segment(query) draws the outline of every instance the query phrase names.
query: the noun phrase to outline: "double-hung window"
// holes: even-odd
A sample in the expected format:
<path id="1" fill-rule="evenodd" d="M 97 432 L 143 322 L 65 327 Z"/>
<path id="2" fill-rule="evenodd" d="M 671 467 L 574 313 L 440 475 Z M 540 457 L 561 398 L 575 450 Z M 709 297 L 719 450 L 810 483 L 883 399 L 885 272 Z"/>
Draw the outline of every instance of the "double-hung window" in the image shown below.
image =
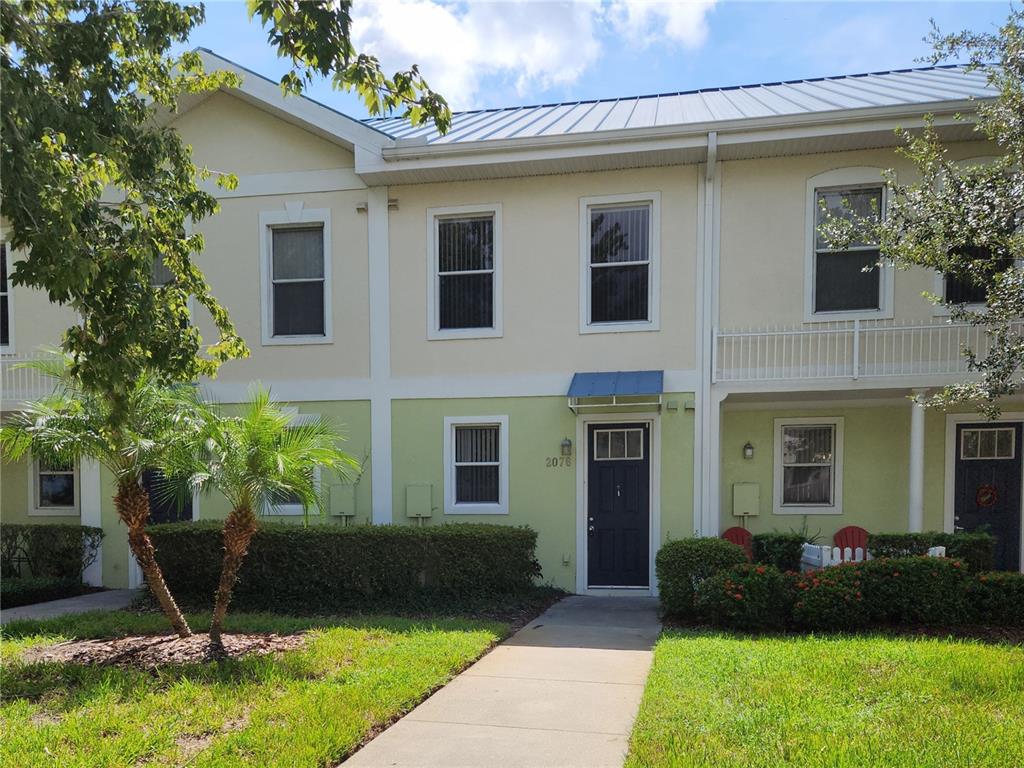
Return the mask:
<path id="1" fill-rule="evenodd" d="M 501 208 L 497 205 L 480 207 L 473 206 L 428 210 L 432 256 L 430 263 L 431 276 L 428 282 L 428 339 L 497 337 L 502 334 L 501 279 Z"/>
<path id="2" fill-rule="evenodd" d="M 775 420 L 775 514 L 840 514 L 842 510 L 842 442 L 843 422 L 842 418 L 820 418 L 779 419 Z"/>
<path id="3" fill-rule="evenodd" d="M 587 198 L 581 200 L 581 333 L 622 330 L 655 330 L 658 324 L 658 272 L 659 194 Z"/>
<path id="4" fill-rule="evenodd" d="M 831 217 L 859 222 L 876 221 L 882 212 L 883 192 L 881 185 L 816 189 L 815 194 L 815 209 L 813 307 L 814 313 L 860 312 L 880 312 L 883 308 L 881 273 L 879 266 L 880 252 L 877 242 L 866 234 L 855 235 L 851 241 L 840 248 L 833 248 L 819 228 Z M 863 229 L 855 223 L 854 229 Z"/>
<path id="5" fill-rule="evenodd" d="M 74 464 L 70 462 L 49 462 L 41 459 L 33 462 L 31 472 L 33 509 L 32 513 L 36 515 L 76 515 L 78 507 L 78 477 Z"/>
<path id="6" fill-rule="evenodd" d="M 330 210 L 303 210 L 299 209 L 264 212 L 259 216 L 263 235 L 261 243 L 262 264 L 261 273 L 263 296 L 263 344 L 296 344 L 327 343 L 332 340 L 331 303 Z"/>
<path id="7" fill-rule="evenodd" d="M 271 508 L 267 512 L 272 515 L 294 516 L 307 514 L 308 510 L 303 504 L 300 498 L 293 493 L 285 493 L 272 500 Z M 320 415 L 313 413 L 299 413 L 297 409 L 289 407 L 283 410 L 291 415 L 289 428 L 297 428 L 316 423 L 321 419 Z M 321 482 L 321 470 L 320 466 L 313 466 L 309 471 L 312 475 L 314 486 L 319 490 Z"/>
<path id="8" fill-rule="evenodd" d="M 8 268 L 8 252 L 6 243 L 0 241 L 0 349 L 6 352 L 12 350 L 12 307 Z"/>
<path id="9" fill-rule="evenodd" d="M 445 419 L 444 459 L 446 470 L 445 495 L 445 510 L 447 514 L 506 514 L 508 510 L 508 419 L 504 416 L 487 417 L 450 417 Z"/>
<path id="10" fill-rule="evenodd" d="M 979 271 L 980 280 L 973 279 L 968 275 L 956 275 L 948 274 L 944 276 L 943 287 L 943 302 L 947 305 L 972 304 L 986 304 L 988 293 L 986 281 L 991 273 L 985 273 L 983 277 Z M 983 246 L 971 246 L 964 249 L 963 255 L 972 262 L 978 263 L 994 259 L 990 249 Z M 992 272 L 996 273 L 1005 271 L 1013 266 L 1013 258 L 1004 258 L 992 267 Z"/>

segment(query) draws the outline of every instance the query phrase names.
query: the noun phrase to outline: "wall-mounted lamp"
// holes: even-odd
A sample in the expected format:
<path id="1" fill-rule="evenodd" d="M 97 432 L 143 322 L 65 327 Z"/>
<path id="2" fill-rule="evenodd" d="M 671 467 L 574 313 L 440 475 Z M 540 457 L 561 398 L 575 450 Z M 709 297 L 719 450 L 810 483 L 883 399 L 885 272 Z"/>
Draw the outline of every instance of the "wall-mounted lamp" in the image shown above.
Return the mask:
<path id="1" fill-rule="evenodd" d="M 743 447 L 743 459 L 752 459 L 754 456 L 754 446 L 748 441 Z"/>
<path id="2" fill-rule="evenodd" d="M 561 455 L 567 457 L 572 455 L 572 441 L 569 437 L 565 437 L 561 442 Z"/>

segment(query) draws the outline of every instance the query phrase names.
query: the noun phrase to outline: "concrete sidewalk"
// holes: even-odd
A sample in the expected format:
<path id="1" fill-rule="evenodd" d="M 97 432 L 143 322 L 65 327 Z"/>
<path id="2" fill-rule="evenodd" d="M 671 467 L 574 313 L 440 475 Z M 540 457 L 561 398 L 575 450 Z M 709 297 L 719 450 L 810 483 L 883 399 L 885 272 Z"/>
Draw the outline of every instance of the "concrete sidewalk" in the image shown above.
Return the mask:
<path id="1" fill-rule="evenodd" d="M 139 590 L 127 589 L 109 590 L 57 600 L 0 610 L 0 624 L 6 624 L 12 621 L 27 619 L 45 619 L 63 615 L 83 613 L 98 610 L 118 610 L 128 607 Z"/>
<path id="2" fill-rule="evenodd" d="M 656 600 L 646 597 L 572 597 L 561 601 L 498 647 L 346 761 L 346 768 L 392 767 L 447 768 L 488 766 L 519 767 L 597 768 L 622 766 L 651 660 L 651 649 L 660 631 Z"/>

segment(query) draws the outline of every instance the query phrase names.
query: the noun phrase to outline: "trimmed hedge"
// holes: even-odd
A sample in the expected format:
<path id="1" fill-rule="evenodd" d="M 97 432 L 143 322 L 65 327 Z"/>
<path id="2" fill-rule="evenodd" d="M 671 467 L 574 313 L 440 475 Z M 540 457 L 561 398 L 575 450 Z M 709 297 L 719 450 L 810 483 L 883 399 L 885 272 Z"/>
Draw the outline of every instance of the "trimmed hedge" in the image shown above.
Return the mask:
<path id="1" fill-rule="evenodd" d="M 4 578 L 21 576 L 21 562 L 26 563 L 31 576 L 81 580 L 82 571 L 95 560 L 104 534 L 100 528 L 67 524 L 2 524 L 0 528 L 0 573 Z"/>
<path id="2" fill-rule="evenodd" d="M 792 577 L 790 584 L 794 592 L 791 620 L 796 627 L 816 630 L 848 630 L 862 628 L 870 622 L 870 615 L 864 596 L 864 580 L 858 564 L 841 565 Z"/>
<path id="3" fill-rule="evenodd" d="M 956 533 L 934 532 L 919 533 L 887 534 L 870 534 L 868 538 L 868 548 L 874 558 L 889 558 L 925 555 L 928 549 L 935 546 L 945 546 L 947 558 L 962 560 L 972 574 L 993 570 L 995 540 L 992 535 L 984 532 L 966 532 Z"/>
<path id="4" fill-rule="evenodd" d="M 790 593 L 784 573 L 772 565 L 743 564 L 720 572 L 704 580 L 697 588 L 695 601 L 697 614 L 714 624 L 742 629 L 780 629 L 785 625 L 790 608 Z"/>
<path id="5" fill-rule="evenodd" d="M 709 537 L 680 539 L 668 542 L 657 552 L 655 564 L 662 610 L 667 614 L 683 617 L 695 616 L 695 593 L 701 582 L 719 572 L 747 562 L 746 554 L 742 547 L 722 539 Z"/>
<path id="6" fill-rule="evenodd" d="M 977 575 L 968 585 L 967 596 L 975 618 L 980 622 L 1008 626 L 1024 626 L 1024 574 L 1012 572 L 989 572 Z"/>
<path id="7" fill-rule="evenodd" d="M 79 577 L 26 576 L 28 577 L 4 577 L 0 583 L 0 607 L 10 608 L 80 595 L 88 591 Z"/>
<path id="8" fill-rule="evenodd" d="M 284 609 L 311 613 L 425 604 L 435 598 L 456 599 L 517 594 L 530 588 L 541 571 L 535 556 L 536 532 L 528 528 L 486 524 L 455 524 L 425 527 L 399 526 L 301 526 L 284 523 L 261 524 L 242 566 L 234 596 L 235 603 L 250 609 Z M 173 595 L 184 604 L 200 605 L 211 601 L 219 578 L 222 554 L 221 523 L 214 521 L 157 525 L 147 528 L 157 550 L 157 558 Z"/>
<path id="9" fill-rule="evenodd" d="M 775 532 L 757 534 L 753 535 L 753 558 L 755 563 L 774 566 L 782 571 L 799 571 L 806 535 L 799 533 L 784 533 Z"/>

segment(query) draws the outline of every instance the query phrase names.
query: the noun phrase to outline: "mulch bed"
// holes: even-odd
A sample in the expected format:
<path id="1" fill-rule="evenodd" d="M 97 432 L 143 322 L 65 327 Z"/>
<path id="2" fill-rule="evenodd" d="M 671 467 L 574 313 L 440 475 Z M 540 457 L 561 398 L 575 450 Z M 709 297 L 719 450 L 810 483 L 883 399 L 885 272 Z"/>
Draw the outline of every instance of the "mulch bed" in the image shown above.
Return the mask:
<path id="1" fill-rule="evenodd" d="M 138 635 L 112 639 L 72 640 L 48 646 L 28 649 L 20 657 L 25 663 L 49 662 L 105 666 L 124 666 L 150 668 L 166 665 L 201 663 L 218 659 L 275 653 L 300 648 L 305 642 L 305 636 L 301 634 L 278 635 L 274 634 L 238 634 L 223 635 L 223 654 L 214 655 L 208 634 L 196 634 L 184 640 L 173 635 Z"/>

